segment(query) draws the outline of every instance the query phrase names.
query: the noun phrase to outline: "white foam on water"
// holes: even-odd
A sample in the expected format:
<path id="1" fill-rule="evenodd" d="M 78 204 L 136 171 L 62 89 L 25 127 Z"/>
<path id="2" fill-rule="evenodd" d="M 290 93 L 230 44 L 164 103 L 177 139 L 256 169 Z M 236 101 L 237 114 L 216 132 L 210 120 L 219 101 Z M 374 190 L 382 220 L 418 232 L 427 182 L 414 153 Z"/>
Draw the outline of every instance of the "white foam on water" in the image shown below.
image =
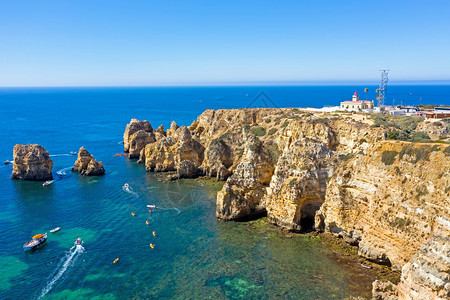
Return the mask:
<path id="1" fill-rule="evenodd" d="M 57 268 L 59 268 L 54 272 L 56 272 L 52 279 L 48 282 L 46 286 L 42 291 L 38 299 L 42 299 L 52 288 L 54 285 L 62 276 L 68 268 L 68 267 L 73 265 L 76 261 L 79 256 L 79 254 L 83 253 L 85 249 L 82 245 L 74 245 L 68 250 L 70 251 L 66 251 L 65 256 L 62 258 L 60 263 Z"/>
<path id="2" fill-rule="evenodd" d="M 69 166 L 71 167 L 67 167 L 57 171 L 57 173 L 56 171 L 57 175 L 66 175 L 66 172 L 74 167 L 75 166 Z"/>
<path id="3" fill-rule="evenodd" d="M 123 190 L 124 191 L 132 195 L 137 198 L 139 198 L 139 195 L 135 192 L 133 190 L 131 187 L 132 186 L 127 185 L 129 186 L 124 185 L 122 188 Z"/>

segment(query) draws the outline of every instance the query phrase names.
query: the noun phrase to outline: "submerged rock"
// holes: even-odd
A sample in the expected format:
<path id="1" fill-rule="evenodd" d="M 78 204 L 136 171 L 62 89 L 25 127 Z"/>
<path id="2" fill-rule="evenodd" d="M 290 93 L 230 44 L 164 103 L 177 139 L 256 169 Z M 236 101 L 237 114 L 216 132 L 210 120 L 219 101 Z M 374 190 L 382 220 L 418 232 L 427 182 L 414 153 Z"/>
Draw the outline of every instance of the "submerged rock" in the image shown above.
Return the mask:
<path id="1" fill-rule="evenodd" d="M 14 158 L 13 169 L 11 179 L 27 180 L 34 181 L 44 181 L 53 179 L 51 171 L 53 166 L 53 162 L 50 157 L 48 152 L 41 146 L 37 144 L 25 144 L 27 145 L 16 144 L 14 147 L 13 154 Z"/>
<path id="2" fill-rule="evenodd" d="M 76 172 L 80 172 L 81 175 L 92 176 L 104 175 L 105 174 L 105 170 L 102 163 L 95 160 L 93 156 L 83 147 L 81 147 L 78 153 L 78 157 L 75 163 L 75 165 L 72 169 L 72 171 Z"/>

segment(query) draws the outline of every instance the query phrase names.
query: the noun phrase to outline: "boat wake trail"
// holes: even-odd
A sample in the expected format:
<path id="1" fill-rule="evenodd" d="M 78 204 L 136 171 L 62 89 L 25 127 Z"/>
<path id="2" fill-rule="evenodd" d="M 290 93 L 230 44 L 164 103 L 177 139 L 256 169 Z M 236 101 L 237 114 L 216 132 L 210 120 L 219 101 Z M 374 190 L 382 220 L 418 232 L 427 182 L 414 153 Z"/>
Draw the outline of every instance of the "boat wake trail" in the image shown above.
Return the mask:
<path id="1" fill-rule="evenodd" d="M 67 175 L 67 171 L 73 168 L 75 166 L 69 166 L 71 167 L 64 168 L 60 170 L 59 170 L 56 172 L 58 176 L 63 176 Z"/>
<path id="2" fill-rule="evenodd" d="M 139 198 L 139 195 L 135 192 L 133 190 L 129 184 L 127 183 L 125 183 L 122 188 L 123 190 L 124 191 L 132 195 L 137 198 Z"/>
<path id="3" fill-rule="evenodd" d="M 177 212 L 178 215 L 181 211 L 177 208 L 176 207 L 170 208 L 157 207 L 157 209 L 162 210 L 162 211 L 173 210 Z"/>
<path id="4" fill-rule="evenodd" d="M 154 205 L 147 205 L 147 209 L 148 207 L 151 211 L 152 210 L 169 211 L 172 210 L 177 212 L 178 215 L 181 211 L 177 208 L 175 207 L 161 207 Z"/>
<path id="5" fill-rule="evenodd" d="M 70 154 L 53 154 L 48 156 L 52 157 L 65 156 L 70 156 Z"/>
<path id="6" fill-rule="evenodd" d="M 60 264 L 58 266 L 57 270 L 52 274 L 53 278 L 48 282 L 46 286 L 42 291 L 38 299 L 42 299 L 52 288 L 54 285 L 62 276 L 68 268 L 70 266 L 74 264 L 81 253 L 83 253 L 85 249 L 82 245 L 75 245 L 69 249 L 70 250 L 65 253 L 65 255 L 61 260 Z"/>

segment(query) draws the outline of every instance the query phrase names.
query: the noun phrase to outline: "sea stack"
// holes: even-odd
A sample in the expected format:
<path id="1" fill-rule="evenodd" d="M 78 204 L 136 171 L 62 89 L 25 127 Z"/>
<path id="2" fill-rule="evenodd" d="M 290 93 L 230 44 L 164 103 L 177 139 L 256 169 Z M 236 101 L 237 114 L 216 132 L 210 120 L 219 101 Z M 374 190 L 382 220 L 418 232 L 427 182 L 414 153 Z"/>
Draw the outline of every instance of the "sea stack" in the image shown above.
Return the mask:
<path id="1" fill-rule="evenodd" d="M 93 156 L 83 147 L 82 146 L 79 150 L 77 160 L 76 160 L 74 168 L 72 168 L 72 171 L 76 172 L 80 172 L 81 175 L 92 176 L 104 175 L 105 174 L 105 170 L 102 163 L 95 160 Z"/>
<path id="2" fill-rule="evenodd" d="M 51 171 L 53 166 L 53 162 L 50 158 L 49 153 L 41 145 L 35 144 L 27 144 L 25 145 L 17 144 L 14 146 L 13 155 L 14 159 L 13 168 L 11 179 L 27 180 L 32 181 L 44 181 L 53 179 Z"/>

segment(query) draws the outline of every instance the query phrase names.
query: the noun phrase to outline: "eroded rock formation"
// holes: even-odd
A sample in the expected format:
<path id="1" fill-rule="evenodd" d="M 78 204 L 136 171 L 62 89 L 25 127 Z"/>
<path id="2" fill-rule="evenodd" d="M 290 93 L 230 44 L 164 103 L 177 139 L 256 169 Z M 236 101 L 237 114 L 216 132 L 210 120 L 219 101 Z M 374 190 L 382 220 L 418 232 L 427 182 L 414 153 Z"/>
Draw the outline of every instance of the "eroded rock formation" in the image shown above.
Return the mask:
<path id="1" fill-rule="evenodd" d="M 44 181 L 53 179 L 51 171 L 53 166 L 53 162 L 50 157 L 48 152 L 41 146 L 37 144 L 25 144 L 27 145 L 15 144 L 13 151 L 13 155 L 14 159 L 13 168 L 11 179 L 27 180 L 34 181 Z"/>
<path id="2" fill-rule="evenodd" d="M 136 119 L 132 119 L 129 124 L 127 124 L 123 137 L 124 148 L 124 152 L 133 151 L 129 154 L 133 157 L 139 157 L 140 152 L 145 145 L 145 142 L 153 140 L 154 141 L 153 129 L 151 125 L 148 121 L 141 121 Z M 133 139 L 137 138 L 138 140 L 133 143 Z M 139 135 L 135 135 L 140 131 L 143 131 Z M 147 135 L 143 133 L 149 133 Z"/>
<path id="3" fill-rule="evenodd" d="M 102 163 L 95 160 L 93 156 L 83 147 L 81 147 L 78 153 L 78 157 L 75 163 L 75 165 L 72 169 L 72 171 L 77 172 L 78 172 L 82 175 L 91 176 L 105 175 L 105 170 Z"/>
<path id="4" fill-rule="evenodd" d="M 388 283 L 377 282 L 374 286 L 374 298 L 420 299 L 421 294 L 430 299 L 446 299 L 449 289 L 449 256 L 448 243 L 450 224 L 449 208 L 450 204 L 450 146 L 440 144 L 414 144 L 396 141 L 385 141 L 390 129 L 385 126 L 375 127 L 365 117 L 355 118 L 350 114 L 335 116 L 316 114 L 294 109 L 238 109 L 234 110 L 207 110 L 188 127 L 179 127 L 174 121 L 167 133 L 160 127 L 154 142 L 148 142 L 141 152 L 140 159 L 149 171 L 177 171 L 176 179 L 201 175 L 227 181 L 217 196 L 216 216 L 229 221 L 266 213 L 270 222 L 290 231 L 322 230 L 334 233 L 353 245 L 359 245 L 359 254 L 375 262 L 388 265 L 397 270 L 403 270 L 401 281 L 398 286 Z M 428 134 L 442 134 L 441 128 Z"/>
<path id="5" fill-rule="evenodd" d="M 166 137 L 160 139 L 154 143 L 146 144 L 142 160 L 145 161 L 145 166 L 148 171 L 180 171 L 180 177 L 193 177 L 196 173 L 196 169 L 200 166 L 203 159 L 203 155 L 204 149 L 202 145 L 192 138 L 190 131 L 184 126 L 178 128 L 172 133 Z M 185 161 L 191 162 L 189 163 L 180 164 Z"/>
<path id="6" fill-rule="evenodd" d="M 237 166 L 232 176 L 228 178 L 223 188 L 217 195 L 216 212 L 216 217 L 228 220 L 239 219 L 261 213 L 265 211 L 265 203 L 261 201 L 264 197 L 266 188 L 269 184 L 274 170 L 274 165 L 270 156 L 266 153 L 260 140 L 254 136 L 249 136 L 246 141 L 244 153 L 240 163 Z"/>

